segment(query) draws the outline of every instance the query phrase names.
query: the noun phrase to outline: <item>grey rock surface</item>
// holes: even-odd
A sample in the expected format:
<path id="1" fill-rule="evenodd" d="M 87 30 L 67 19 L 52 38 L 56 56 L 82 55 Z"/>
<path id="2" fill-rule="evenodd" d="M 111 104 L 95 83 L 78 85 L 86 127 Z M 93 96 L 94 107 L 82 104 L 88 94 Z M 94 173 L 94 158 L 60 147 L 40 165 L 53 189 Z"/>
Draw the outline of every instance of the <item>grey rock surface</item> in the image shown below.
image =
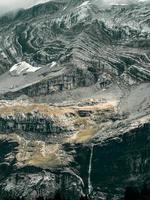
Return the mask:
<path id="1" fill-rule="evenodd" d="M 150 2 L 130 2 L 129 4 L 105 5 L 96 0 L 87 1 L 81 0 L 57 0 L 38 5 L 26 10 L 19 10 L 14 16 L 10 14 L 0 17 L 0 141 L 0 200 L 16 199 L 35 200 L 41 198 L 45 199 L 80 200 L 84 199 L 95 200 L 126 200 L 128 188 L 137 188 L 138 195 L 142 195 L 143 187 L 150 191 L 150 139 L 150 14 Z"/>

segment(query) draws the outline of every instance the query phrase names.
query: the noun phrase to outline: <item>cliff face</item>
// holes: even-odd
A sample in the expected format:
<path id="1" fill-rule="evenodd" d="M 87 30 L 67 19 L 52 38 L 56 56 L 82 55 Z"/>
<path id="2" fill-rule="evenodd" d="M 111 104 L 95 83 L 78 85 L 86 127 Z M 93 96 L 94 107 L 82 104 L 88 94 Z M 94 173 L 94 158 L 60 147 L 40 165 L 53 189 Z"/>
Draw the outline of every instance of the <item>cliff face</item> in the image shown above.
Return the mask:
<path id="1" fill-rule="evenodd" d="M 22 131 L 39 133 L 44 134 L 50 133 L 53 134 L 61 133 L 65 131 L 65 128 L 63 131 L 63 128 L 56 125 L 55 126 L 55 122 L 50 118 L 45 117 L 41 116 L 34 116 L 34 114 L 32 113 L 28 113 L 25 117 L 25 115 L 18 114 L 17 116 L 2 116 L 0 120 L 0 128 L 1 132 L 7 132 Z"/>
<path id="2" fill-rule="evenodd" d="M 149 180 L 150 170 L 149 156 L 150 112 L 150 63 L 150 53 L 149 48 L 150 34 L 149 23 L 150 3 L 142 3 L 106 6 L 102 7 L 98 1 L 58 0 L 35 6 L 27 10 L 20 10 L 13 16 L 7 15 L 0 18 L 0 106 L 0 200 L 16 199 L 33 200 L 39 199 L 76 200 L 86 199 L 91 200 L 133 200 L 149 196 L 150 184 Z"/>
<path id="3" fill-rule="evenodd" d="M 68 103 L 63 105 L 59 104 L 49 105 L 18 101 L 2 101 L 0 110 L 1 116 L 0 121 L 1 123 L 0 128 L 1 134 L 0 138 L 1 142 L 1 175 L 0 192 L 2 199 L 11 198 L 35 199 L 40 198 L 55 199 L 57 194 L 63 199 L 75 199 L 86 198 L 86 196 L 91 199 L 119 199 L 124 196 L 126 188 L 131 187 L 137 187 L 141 188 L 145 184 L 149 187 L 149 136 L 150 131 L 149 122 L 149 115 L 136 115 L 136 118 L 129 113 L 119 113 L 116 102 L 105 99 L 88 99 L 80 102 Z M 121 102 L 122 106 L 125 103 Z"/>

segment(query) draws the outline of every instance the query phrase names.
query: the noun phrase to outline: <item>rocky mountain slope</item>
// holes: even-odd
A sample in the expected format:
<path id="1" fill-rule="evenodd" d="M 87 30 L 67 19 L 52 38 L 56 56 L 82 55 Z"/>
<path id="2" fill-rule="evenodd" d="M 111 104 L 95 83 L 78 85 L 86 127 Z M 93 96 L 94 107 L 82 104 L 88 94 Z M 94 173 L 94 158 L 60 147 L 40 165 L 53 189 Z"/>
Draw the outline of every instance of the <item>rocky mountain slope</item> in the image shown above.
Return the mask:
<path id="1" fill-rule="evenodd" d="M 0 18 L 0 142 L 0 194 L 1 200 L 10 199 L 51 199 L 78 200 L 82 199 L 97 200 L 105 200 L 138 199 L 138 197 L 132 198 L 135 193 L 142 197 L 143 193 L 147 197 L 150 186 L 149 178 L 150 174 L 149 144 L 150 124 L 150 14 L 150 6 L 149 2 L 141 3 L 120 4 L 108 6 L 104 6 L 97 0 L 86 1 L 82 0 L 57 0 L 37 5 L 27 10 L 21 10 L 14 14 L 9 14 Z"/>

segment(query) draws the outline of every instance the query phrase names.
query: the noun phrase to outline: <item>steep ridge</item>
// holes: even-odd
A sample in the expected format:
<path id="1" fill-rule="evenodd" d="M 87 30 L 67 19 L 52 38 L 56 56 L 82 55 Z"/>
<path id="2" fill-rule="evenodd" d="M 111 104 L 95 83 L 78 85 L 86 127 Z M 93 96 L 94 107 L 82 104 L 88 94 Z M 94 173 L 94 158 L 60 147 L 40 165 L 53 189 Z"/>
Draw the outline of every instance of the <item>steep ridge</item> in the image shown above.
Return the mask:
<path id="1" fill-rule="evenodd" d="M 149 159 L 150 109 L 150 48 L 150 3 L 135 3 L 104 6 L 97 0 L 88 1 L 80 0 L 57 0 L 38 5 L 26 10 L 21 10 L 14 14 L 6 15 L 0 18 L 0 131 L 0 146 L 1 150 L 0 157 L 0 200 L 15 199 L 34 200 L 38 199 L 65 200 L 117 200 L 126 199 L 135 190 L 141 196 L 143 191 L 147 193 L 150 189 L 149 174 L 150 170 Z"/>
<path id="2" fill-rule="evenodd" d="M 1 38 L 1 73 L 5 72 L 15 64 L 21 61 L 25 61 L 31 65 L 39 67 L 48 66 L 53 62 L 57 62 L 60 67 L 62 67 L 67 64 L 72 66 L 70 70 L 66 69 L 64 74 L 70 74 L 75 68 L 80 69 L 84 74 L 88 73 L 93 80 L 90 85 L 95 84 L 98 80 L 100 75 L 104 72 L 114 80 L 118 79 L 118 76 L 122 76 L 122 80 L 129 84 L 133 82 L 144 81 L 149 81 L 149 46 L 150 35 L 149 28 L 149 4 L 118 5 L 106 9 L 98 8 L 94 3 L 87 1 L 78 1 L 74 2 L 70 1 L 57 1 L 55 2 L 51 1 L 45 4 L 38 5 L 28 10 L 19 11 L 13 19 L 13 22 L 2 17 L 0 23 L 2 24 L 0 32 Z"/>

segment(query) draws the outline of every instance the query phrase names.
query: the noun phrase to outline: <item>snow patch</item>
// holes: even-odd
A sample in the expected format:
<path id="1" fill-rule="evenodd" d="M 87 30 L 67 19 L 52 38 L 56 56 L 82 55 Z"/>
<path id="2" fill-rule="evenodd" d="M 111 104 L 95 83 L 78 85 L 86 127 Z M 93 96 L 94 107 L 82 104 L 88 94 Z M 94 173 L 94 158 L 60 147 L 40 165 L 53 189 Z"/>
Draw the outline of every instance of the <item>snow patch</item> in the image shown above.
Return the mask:
<path id="1" fill-rule="evenodd" d="M 83 20 L 89 15 L 88 11 L 91 3 L 88 1 L 83 2 L 79 7 L 78 5 L 77 10 L 76 14 L 77 14 L 78 21 L 82 21 Z"/>
<path id="2" fill-rule="evenodd" d="M 77 6 L 79 7 L 77 8 L 86 6 L 91 3 L 88 1 L 86 1 L 84 2 L 79 6 Z"/>
<path id="3" fill-rule="evenodd" d="M 23 61 L 23 62 L 18 63 L 11 67 L 12 68 L 8 71 L 12 74 L 10 75 L 20 75 L 24 73 L 31 73 L 35 72 L 41 68 L 42 67 L 34 67 L 27 63 L 28 62 Z"/>
<path id="4" fill-rule="evenodd" d="M 51 64 L 50 68 L 54 67 L 55 65 L 56 67 L 56 63 L 57 64 L 54 60 Z"/>

